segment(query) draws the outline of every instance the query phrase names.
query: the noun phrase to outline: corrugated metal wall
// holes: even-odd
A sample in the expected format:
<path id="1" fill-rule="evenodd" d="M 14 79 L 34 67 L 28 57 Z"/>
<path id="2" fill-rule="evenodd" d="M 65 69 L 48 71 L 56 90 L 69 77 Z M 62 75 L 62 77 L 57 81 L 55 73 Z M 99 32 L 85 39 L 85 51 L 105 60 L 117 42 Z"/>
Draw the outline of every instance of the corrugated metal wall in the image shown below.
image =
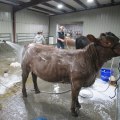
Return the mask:
<path id="1" fill-rule="evenodd" d="M 12 35 L 12 19 L 11 15 L 12 7 L 9 6 L 4 4 L 0 4 L 0 42 L 4 40 L 8 40 L 11 41 Z"/>
<path id="2" fill-rule="evenodd" d="M 17 12 L 15 16 L 16 16 L 16 41 L 17 39 L 18 34 L 21 35 L 21 32 L 25 37 L 30 36 L 32 32 L 32 36 L 39 31 L 43 31 L 44 35 L 47 36 L 48 36 L 49 19 L 48 16 L 47 16 L 43 14 L 28 10 L 24 10 Z M 10 33 L 11 35 L 11 39 L 12 37 L 12 8 L 11 6 L 0 3 L 0 34 L 5 33 Z M 23 41 L 26 39 L 21 40 Z"/>
<path id="3" fill-rule="evenodd" d="M 16 37 L 17 41 L 22 41 L 27 40 L 25 41 L 33 40 L 34 37 L 37 32 L 39 32 L 43 31 L 44 36 L 46 37 L 48 36 L 48 32 L 49 22 L 48 16 L 35 12 L 27 10 L 23 10 L 16 13 Z"/>
<path id="4" fill-rule="evenodd" d="M 0 33 L 12 33 L 12 25 L 11 14 L 12 8 L 10 6 L 2 4 L 0 4 Z"/>
<path id="5" fill-rule="evenodd" d="M 48 33 L 48 27 L 49 25 L 48 16 L 46 16 L 42 14 L 35 12 L 31 11 L 33 12 L 27 10 L 23 10 L 16 13 L 16 32 L 18 33 L 22 33 L 20 32 L 25 33 L 35 33 L 39 31 L 43 31 L 44 33 Z"/>
<path id="6" fill-rule="evenodd" d="M 83 33 L 84 35 L 92 33 L 90 34 L 92 34 L 96 36 L 97 37 L 103 32 L 110 31 L 114 33 L 118 36 L 120 36 L 120 6 L 113 6 L 115 7 L 110 7 L 106 8 L 96 9 L 88 11 L 76 12 L 78 13 L 72 13 L 64 15 L 52 16 L 50 19 L 51 23 L 50 21 L 50 35 L 55 37 L 56 33 L 56 25 L 58 24 L 62 24 L 76 22 L 83 22 Z"/>

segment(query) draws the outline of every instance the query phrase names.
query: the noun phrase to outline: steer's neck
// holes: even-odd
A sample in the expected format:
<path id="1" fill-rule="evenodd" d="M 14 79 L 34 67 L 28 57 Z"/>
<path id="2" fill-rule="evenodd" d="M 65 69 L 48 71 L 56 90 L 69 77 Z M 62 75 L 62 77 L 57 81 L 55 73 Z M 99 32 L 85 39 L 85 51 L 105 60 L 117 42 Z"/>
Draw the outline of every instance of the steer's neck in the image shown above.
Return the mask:
<path id="1" fill-rule="evenodd" d="M 87 65 L 91 65 L 92 69 L 93 67 L 94 69 L 97 73 L 100 68 L 99 57 L 98 50 L 97 52 L 96 48 L 94 44 L 91 44 L 86 47 L 86 51 L 84 56 L 87 61 L 86 62 Z"/>
<path id="2" fill-rule="evenodd" d="M 96 49 L 98 56 L 98 61 L 99 61 L 98 65 L 99 69 L 103 66 L 103 64 L 113 57 L 111 53 L 109 52 L 111 51 L 106 50 L 108 49 L 100 46 L 97 46 Z"/>

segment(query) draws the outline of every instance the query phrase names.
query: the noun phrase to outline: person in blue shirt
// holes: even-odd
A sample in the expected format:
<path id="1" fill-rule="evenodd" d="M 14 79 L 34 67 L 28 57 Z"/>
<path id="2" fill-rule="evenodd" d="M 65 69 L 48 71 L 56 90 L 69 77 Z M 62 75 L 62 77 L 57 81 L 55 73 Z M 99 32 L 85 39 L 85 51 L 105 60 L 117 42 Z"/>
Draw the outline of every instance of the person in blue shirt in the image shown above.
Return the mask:
<path id="1" fill-rule="evenodd" d="M 57 38 L 57 48 L 65 49 L 64 48 L 64 26 L 60 26 Z"/>

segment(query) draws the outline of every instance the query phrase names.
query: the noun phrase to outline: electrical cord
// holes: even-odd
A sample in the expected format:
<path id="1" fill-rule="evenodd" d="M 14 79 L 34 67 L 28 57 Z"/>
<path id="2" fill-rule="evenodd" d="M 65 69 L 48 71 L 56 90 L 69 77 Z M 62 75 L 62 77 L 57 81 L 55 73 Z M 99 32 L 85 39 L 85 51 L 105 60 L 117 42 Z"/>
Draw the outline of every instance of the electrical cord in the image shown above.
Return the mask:
<path id="1" fill-rule="evenodd" d="M 40 93 L 53 94 L 63 94 L 71 91 L 71 89 L 68 90 L 60 92 L 50 92 L 44 91 L 40 91 Z M 31 90 L 34 91 L 36 90 Z"/>

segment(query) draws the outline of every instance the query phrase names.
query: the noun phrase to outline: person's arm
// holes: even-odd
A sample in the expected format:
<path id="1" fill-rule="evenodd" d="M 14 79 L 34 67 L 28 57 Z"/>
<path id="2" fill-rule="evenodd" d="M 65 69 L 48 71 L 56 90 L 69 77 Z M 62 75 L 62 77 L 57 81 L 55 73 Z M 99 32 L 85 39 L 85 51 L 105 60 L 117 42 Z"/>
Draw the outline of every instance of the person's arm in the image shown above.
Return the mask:
<path id="1" fill-rule="evenodd" d="M 64 39 L 58 38 L 57 39 L 59 40 L 63 42 L 64 42 Z"/>
<path id="2" fill-rule="evenodd" d="M 59 41 L 64 42 L 64 39 L 59 38 L 59 34 L 58 32 L 57 40 L 61 40 Z"/>

